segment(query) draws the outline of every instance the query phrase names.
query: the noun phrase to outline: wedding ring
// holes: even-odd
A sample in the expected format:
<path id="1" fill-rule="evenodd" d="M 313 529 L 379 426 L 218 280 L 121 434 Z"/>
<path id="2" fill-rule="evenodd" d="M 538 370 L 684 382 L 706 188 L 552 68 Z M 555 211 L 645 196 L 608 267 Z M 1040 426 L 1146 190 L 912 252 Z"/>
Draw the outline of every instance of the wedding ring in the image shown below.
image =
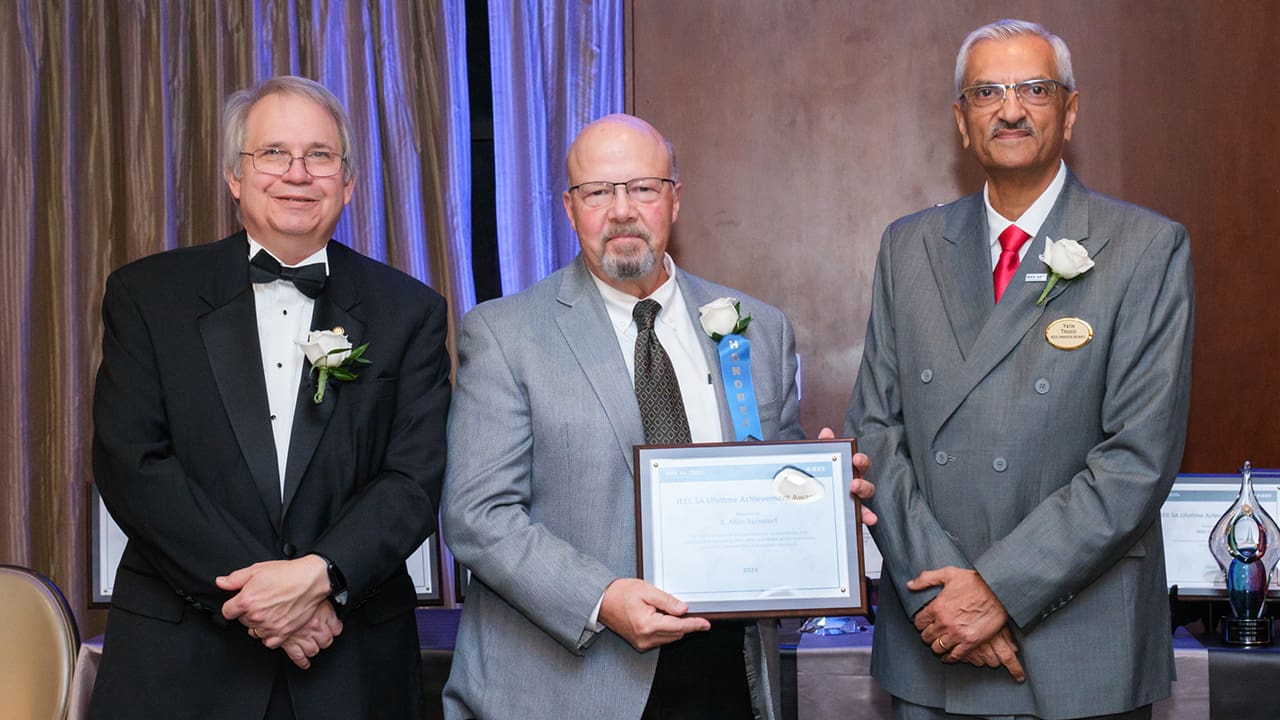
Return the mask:
<path id="1" fill-rule="evenodd" d="M 258 639 L 259 639 L 258 632 L 257 628 L 250 628 L 249 633 L 253 638 Z"/>
<path id="2" fill-rule="evenodd" d="M 949 647 L 943 643 L 940 637 L 934 641 L 938 644 L 940 651 L 944 652 L 948 651 Z"/>

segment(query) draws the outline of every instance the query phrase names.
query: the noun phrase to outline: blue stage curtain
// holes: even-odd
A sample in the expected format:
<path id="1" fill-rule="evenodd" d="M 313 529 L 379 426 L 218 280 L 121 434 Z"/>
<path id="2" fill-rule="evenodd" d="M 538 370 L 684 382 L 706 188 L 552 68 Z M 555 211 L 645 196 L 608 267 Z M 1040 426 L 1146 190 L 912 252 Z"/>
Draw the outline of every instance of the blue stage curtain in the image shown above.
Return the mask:
<path id="1" fill-rule="evenodd" d="M 573 260 L 579 247 L 562 207 L 562 192 L 568 188 L 564 160 L 568 147 L 580 129 L 596 117 L 624 110 L 623 0 L 489 0 L 489 15 L 495 144 L 496 208 L 502 293 L 514 294 Z"/>

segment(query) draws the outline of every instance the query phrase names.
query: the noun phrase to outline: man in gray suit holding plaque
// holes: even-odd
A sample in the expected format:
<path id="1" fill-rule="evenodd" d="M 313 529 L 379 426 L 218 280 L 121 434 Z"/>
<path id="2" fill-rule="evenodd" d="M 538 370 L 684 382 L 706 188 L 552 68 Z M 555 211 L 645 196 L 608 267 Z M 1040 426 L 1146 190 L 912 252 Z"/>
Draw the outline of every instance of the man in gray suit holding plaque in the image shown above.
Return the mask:
<path id="1" fill-rule="evenodd" d="M 737 440 L 711 334 L 699 321 L 699 307 L 713 305 L 718 316 L 734 309 L 722 298 L 736 298 L 750 356 L 760 440 L 800 439 L 794 339 L 788 319 L 774 307 L 680 271 L 665 251 L 680 207 L 680 185 L 670 144 L 653 127 L 638 118 L 613 114 L 586 126 L 570 148 L 564 206 L 582 247 L 577 259 L 524 292 L 480 305 L 464 317 L 459 338 L 459 367 L 450 422 L 450 450 L 442 509 L 445 541 L 472 574 L 444 699 L 446 718 L 775 718 L 779 701 L 775 629 L 771 623 L 721 623 L 685 616 L 686 604 L 637 577 L 633 446 Z M 870 484 L 855 478 L 851 489 L 861 497 L 870 496 Z"/>
<path id="2" fill-rule="evenodd" d="M 1002 717 L 1035 718 L 1150 717 L 1152 702 L 1168 695 L 1174 674 L 1159 511 L 1181 461 L 1188 409 L 1193 303 L 1189 240 L 1183 226 L 1153 213 L 1088 191 L 1067 169 L 1061 158 L 1077 115 L 1078 96 L 1066 43 L 1031 22 L 999 21 L 970 33 L 957 56 L 955 115 L 962 141 L 987 172 L 985 191 L 899 220 L 885 231 L 878 260 L 864 354 L 845 427 L 872 459 L 879 523 L 872 533 L 885 559 L 874 643 L 873 673 L 892 695 L 897 718 Z"/>

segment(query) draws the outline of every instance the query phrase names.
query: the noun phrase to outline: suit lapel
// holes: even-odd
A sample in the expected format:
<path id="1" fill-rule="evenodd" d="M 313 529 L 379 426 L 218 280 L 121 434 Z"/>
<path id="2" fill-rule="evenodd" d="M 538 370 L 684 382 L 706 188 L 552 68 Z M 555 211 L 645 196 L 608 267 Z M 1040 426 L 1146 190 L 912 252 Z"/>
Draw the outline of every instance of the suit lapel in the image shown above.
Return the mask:
<path id="1" fill-rule="evenodd" d="M 677 284 L 685 302 L 686 308 L 695 331 L 700 337 L 700 347 L 713 376 L 718 380 L 713 383 L 718 404 L 722 438 L 727 442 L 733 442 L 737 437 L 724 388 L 718 346 L 702 329 L 699 313 L 699 307 L 716 299 L 713 289 L 704 281 L 687 273 L 677 270 L 676 274 Z"/>
<path id="2" fill-rule="evenodd" d="M 619 354 L 603 349 L 617 347 L 618 340 L 601 297 L 579 255 L 566 271 L 557 299 L 564 307 L 557 317 L 556 322 L 570 350 L 574 355 L 608 418 L 627 466 L 633 470 L 633 445 L 643 443 L 644 433 L 631 379 Z"/>
<path id="3" fill-rule="evenodd" d="M 253 291 L 248 282 L 248 246 L 242 232 L 217 258 L 218 265 L 209 274 L 210 282 L 200 295 L 212 309 L 198 319 L 198 325 L 221 400 L 230 421 L 236 439 L 273 526 L 279 525 L 281 503 L 278 470 L 265 383 L 261 370 L 262 364 Z"/>
<path id="4" fill-rule="evenodd" d="M 287 513 L 305 472 L 318 448 L 320 440 L 338 404 L 342 402 L 343 383 L 330 381 L 327 385 L 323 403 L 314 403 L 316 387 L 309 363 L 305 363 L 299 385 L 285 475 L 282 517 Z M 331 241 L 327 250 L 330 275 L 324 292 L 315 301 L 311 325 L 312 330 L 343 328 L 349 340 L 356 346 L 372 341 L 366 335 L 364 322 L 354 314 L 360 303 L 360 295 L 356 280 L 357 269 L 351 251 L 341 244 Z"/>
<path id="5" fill-rule="evenodd" d="M 942 411 L 931 425 L 930 436 L 935 435 L 973 390 L 1021 341 L 1040 320 L 1053 301 L 1079 281 L 1059 281 L 1042 305 L 1037 305 L 1036 301 L 1043 290 L 1043 284 L 1025 282 L 1025 275 L 1030 272 L 1043 272 L 1048 270 L 1039 258 L 1045 235 L 1055 239 L 1068 238 L 1080 241 L 1094 257 L 1106 243 L 1105 238 L 1089 238 L 1089 204 L 1087 191 L 1069 174 L 1059 199 L 1035 237 L 1000 302 L 994 306 L 972 345 L 972 351 L 960 369 L 960 377 L 950 388 L 950 395 L 945 398 Z M 989 279 L 990 273 L 984 269 L 982 276 Z M 994 299 L 988 294 L 987 303 L 992 304 Z M 940 271 L 935 264 L 935 275 Z"/>
<path id="6" fill-rule="evenodd" d="M 982 195 L 978 194 L 958 201 L 949 211 L 942 237 L 926 236 L 924 240 L 933 273 L 951 329 L 962 358 L 968 359 L 975 342 L 992 314 L 994 303 L 989 245 L 986 241 L 987 225 Z"/>

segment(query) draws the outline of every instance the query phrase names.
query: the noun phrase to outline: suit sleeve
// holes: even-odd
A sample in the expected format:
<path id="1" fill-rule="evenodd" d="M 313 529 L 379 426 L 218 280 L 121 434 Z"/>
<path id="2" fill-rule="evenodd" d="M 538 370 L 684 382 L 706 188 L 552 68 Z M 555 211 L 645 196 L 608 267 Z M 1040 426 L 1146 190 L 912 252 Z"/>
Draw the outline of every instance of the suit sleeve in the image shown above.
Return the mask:
<path id="1" fill-rule="evenodd" d="M 215 587 L 214 577 L 274 556 L 272 552 L 196 482 L 175 455 L 151 330 L 126 281 L 116 273 L 108 278 L 103 304 L 103 357 L 96 380 L 93 408 L 95 430 L 92 453 L 95 481 L 109 511 L 130 539 L 130 550 L 140 552 L 177 594 L 210 613 L 217 623 L 223 622 L 218 610 L 230 594 Z"/>
<path id="2" fill-rule="evenodd" d="M 358 605 L 390 575 L 404 566 L 404 561 L 436 528 L 446 457 L 446 429 L 451 397 L 449 376 L 450 360 L 446 344 L 447 310 L 445 301 L 433 293 L 422 318 L 402 350 L 400 372 L 397 381 L 395 411 L 388 442 L 379 471 L 356 495 L 349 499 L 313 549 L 330 560 L 343 572 L 350 595 L 348 606 Z"/>
<path id="3" fill-rule="evenodd" d="M 513 372 L 510 360 L 480 308 L 469 312 L 462 322 L 454 406 L 449 423 L 449 461 L 442 507 L 445 537 L 452 552 L 476 577 L 571 652 L 582 655 L 583 628 L 606 587 L 619 576 L 594 557 L 579 551 L 531 516 L 534 430 L 530 401 Z"/>
<path id="4" fill-rule="evenodd" d="M 893 308 L 894 299 L 892 246 L 895 227 L 891 225 L 883 237 L 874 281 L 872 305 L 867 327 L 862 361 L 845 422 L 845 434 L 857 439 L 859 450 L 870 457 L 871 467 L 867 476 L 876 486 L 876 495 L 865 503 L 880 517 L 870 531 L 884 559 L 885 577 L 893 583 L 909 617 L 939 593 L 937 587 L 918 592 L 907 589 L 906 583 L 923 571 L 948 566 L 970 568 L 970 564 L 934 516 L 917 483 L 904 425 Z"/>
<path id="5" fill-rule="evenodd" d="M 1027 631 L 1117 562 L 1149 528 L 1158 515 L 1181 462 L 1189 403 L 1193 306 L 1193 291 L 1189 241 L 1181 224 L 1166 223 L 1152 236 L 1120 300 L 1107 371 L 1101 422 L 1104 439 L 1089 451 L 1084 468 L 1070 482 L 1041 502 L 1011 533 L 991 546 L 974 564 L 1016 624 Z"/>

